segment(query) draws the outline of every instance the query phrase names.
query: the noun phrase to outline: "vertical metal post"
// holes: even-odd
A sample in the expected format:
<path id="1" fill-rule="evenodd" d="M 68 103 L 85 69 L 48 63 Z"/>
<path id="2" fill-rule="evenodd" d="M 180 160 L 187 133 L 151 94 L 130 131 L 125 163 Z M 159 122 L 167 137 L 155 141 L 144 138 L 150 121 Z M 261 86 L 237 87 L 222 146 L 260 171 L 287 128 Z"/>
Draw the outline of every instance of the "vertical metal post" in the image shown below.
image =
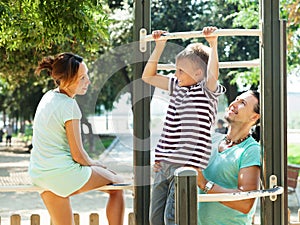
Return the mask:
<path id="1" fill-rule="evenodd" d="M 141 52 L 137 51 L 136 56 L 136 62 L 141 62 L 134 65 L 133 99 L 134 143 L 134 173 L 135 185 L 134 208 L 136 224 L 141 225 L 148 225 L 149 223 L 150 186 L 150 132 L 149 128 L 150 120 L 150 86 L 146 84 L 140 79 L 145 65 L 149 57 L 150 47 L 149 50 L 145 52 Z M 134 25 L 134 41 L 138 42 L 140 29 L 144 28 L 149 31 L 150 29 L 150 10 L 151 0 L 135 0 L 134 5 L 135 20 Z"/>
<path id="2" fill-rule="evenodd" d="M 175 180 L 175 224 L 180 225 L 197 225 L 197 172 L 195 169 L 187 167 L 183 167 L 176 169 L 174 174 Z"/>
<path id="3" fill-rule="evenodd" d="M 288 220 L 288 203 L 287 180 L 287 159 L 288 161 L 287 152 L 287 55 L 286 57 L 287 52 L 287 48 L 286 43 L 287 45 L 286 30 L 286 21 L 280 20 L 280 75 L 281 73 L 280 80 L 280 91 L 281 101 L 280 106 L 281 104 L 280 112 L 281 118 L 280 122 L 281 124 L 280 126 L 282 130 L 281 141 L 281 156 L 280 154 L 281 159 L 279 159 L 281 162 L 281 184 L 284 186 L 285 190 L 282 196 L 281 212 L 283 216 L 282 221 L 284 221 L 286 224 Z"/>
<path id="4" fill-rule="evenodd" d="M 261 112 L 262 136 L 261 141 L 263 149 L 263 159 L 262 176 L 264 185 L 267 189 L 269 186 L 269 179 L 271 175 L 277 176 L 278 185 L 286 187 L 286 180 L 285 175 L 287 164 L 287 140 L 286 136 L 287 131 L 286 112 L 286 64 L 285 31 L 284 24 L 279 21 L 279 0 L 261 0 L 260 3 L 261 10 L 262 28 L 263 35 L 262 35 L 261 58 L 262 62 L 261 67 Z M 262 199 L 261 210 L 261 224 L 266 225 L 277 225 L 288 224 L 287 215 L 287 194 L 278 196 L 277 201 L 272 201 L 268 198 Z"/>

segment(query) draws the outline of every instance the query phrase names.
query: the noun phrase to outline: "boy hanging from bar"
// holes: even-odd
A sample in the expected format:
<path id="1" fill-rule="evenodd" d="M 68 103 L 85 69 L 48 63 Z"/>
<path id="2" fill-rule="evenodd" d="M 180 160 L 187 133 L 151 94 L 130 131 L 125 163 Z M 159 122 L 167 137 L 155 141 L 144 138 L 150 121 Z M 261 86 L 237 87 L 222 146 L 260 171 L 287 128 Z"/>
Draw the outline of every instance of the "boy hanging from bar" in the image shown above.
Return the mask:
<path id="1" fill-rule="evenodd" d="M 166 31 L 156 30 L 152 32 L 156 45 L 145 67 L 142 77 L 143 81 L 149 84 L 162 89 L 168 90 L 171 97 L 161 136 L 155 150 L 155 168 L 160 168 L 155 170 L 154 181 L 150 206 L 150 225 L 168 225 L 175 224 L 174 179 L 174 171 L 178 168 L 184 166 L 189 166 L 204 169 L 207 167 L 211 153 L 211 129 L 214 123 L 217 112 L 218 101 L 218 97 L 225 92 L 225 88 L 218 83 L 219 67 L 217 48 L 217 36 L 212 33 L 218 29 L 215 27 L 203 27 L 203 33 L 210 47 L 204 45 L 200 43 L 194 43 L 189 45 L 176 56 L 176 68 L 175 77 L 169 77 L 157 74 L 157 66 L 161 55 L 166 45 L 166 40 L 160 40 L 161 35 L 167 35 Z"/>

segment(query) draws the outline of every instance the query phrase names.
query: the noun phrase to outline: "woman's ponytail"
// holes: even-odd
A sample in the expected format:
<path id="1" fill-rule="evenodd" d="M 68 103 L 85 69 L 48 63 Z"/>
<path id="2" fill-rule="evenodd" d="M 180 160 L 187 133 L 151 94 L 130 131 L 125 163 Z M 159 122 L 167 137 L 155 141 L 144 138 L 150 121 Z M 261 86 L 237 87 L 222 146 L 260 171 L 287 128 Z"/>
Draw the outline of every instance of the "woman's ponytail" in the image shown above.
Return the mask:
<path id="1" fill-rule="evenodd" d="M 35 71 L 35 74 L 39 75 L 42 70 L 47 70 L 49 76 L 50 75 L 51 77 L 52 68 L 53 68 L 52 66 L 54 62 L 54 58 L 51 56 L 47 56 L 49 57 L 45 57 L 42 59 L 43 60 L 39 62 L 38 66 Z"/>

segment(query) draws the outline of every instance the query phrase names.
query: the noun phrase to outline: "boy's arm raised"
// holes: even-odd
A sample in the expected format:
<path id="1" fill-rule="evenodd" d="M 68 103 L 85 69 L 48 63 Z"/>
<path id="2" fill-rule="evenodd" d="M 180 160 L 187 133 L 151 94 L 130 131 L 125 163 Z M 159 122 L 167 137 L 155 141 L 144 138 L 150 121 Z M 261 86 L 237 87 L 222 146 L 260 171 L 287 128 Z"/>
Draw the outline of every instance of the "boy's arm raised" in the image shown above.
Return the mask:
<path id="1" fill-rule="evenodd" d="M 165 47 L 166 41 L 164 40 L 158 40 L 160 36 L 165 32 L 161 31 L 157 30 L 159 31 L 154 31 L 152 34 L 155 39 L 156 45 L 144 69 L 142 77 L 143 81 L 153 86 L 166 90 L 168 90 L 169 80 L 169 78 L 165 76 L 158 74 L 157 73 L 157 68 L 158 62 L 163 51 Z"/>
<path id="2" fill-rule="evenodd" d="M 203 34 L 208 35 L 210 36 L 206 36 L 206 40 L 207 40 L 209 44 L 211 49 L 210 50 L 209 58 L 207 68 L 207 79 L 206 77 L 207 88 L 211 91 L 216 91 L 217 87 L 218 78 L 219 74 L 219 64 L 217 48 L 218 44 L 218 36 L 213 36 L 212 32 L 213 33 L 218 28 L 214 27 L 205 27 L 203 30 Z"/>

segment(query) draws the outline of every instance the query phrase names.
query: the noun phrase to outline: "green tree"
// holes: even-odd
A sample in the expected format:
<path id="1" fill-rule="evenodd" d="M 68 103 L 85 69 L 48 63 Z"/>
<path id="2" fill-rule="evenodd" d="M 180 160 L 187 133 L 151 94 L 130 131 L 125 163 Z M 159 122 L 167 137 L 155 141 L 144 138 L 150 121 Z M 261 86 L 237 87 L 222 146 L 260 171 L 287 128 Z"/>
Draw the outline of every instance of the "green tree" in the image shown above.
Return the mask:
<path id="1" fill-rule="evenodd" d="M 37 61 L 46 55 L 56 54 L 63 51 L 72 51 L 82 55 L 89 59 L 93 57 L 101 48 L 106 43 L 108 36 L 108 19 L 106 13 L 101 4 L 96 1 L 90 1 L 70 0 L 61 2 L 57 1 L 43 0 L 37 1 L 33 0 L 23 1 L 22 0 L 12 1 L 7 0 L 0 3 L 0 52 L 2 59 L 0 65 L 1 76 L 5 76 L 8 81 L 19 81 L 19 76 L 28 76 L 37 65 Z"/>
<path id="2" fill-rule="evenodd" d="M 58 2 L 47 0 L 19 0 L 13 1 L 5 0 L 0 3 L 0 94 L 1 108 L 11 105 L 7 97 L 11 93 L 15 95 L 14 100 L 19 102 L 19 106 L 26 107 L 21 101 L 25 101 L 16 89 L 29 90 L 44 91 L 53 85 L 48 77 L 37 78 L 32 75 L 38 60 L 44 55 L 55 54 L 62 51 L 73 51 L 87 58 L 91 77 L 93 83 L 90 89 L 90 95 L 83 98 L 78 98 L 86 115 L 112 109 L 114 101 L 125 91 L 131 91 L 132 73 L 132 59 L 130 54 L 135 45 L 127 47 L 133 40 L 133 0 L 125 0 L 107 1 L 107 5 L 101 0 L 82 1 L 78 0 Z M 200 30 L 207 25 L 215 25 L 221 28 L 258 28 L 259 21 L 258 8 L 258 0 L 249 1 L 243 0 L 239 1 L 233 0 L 195 1 L 152 0 L 151 11 L 151 23 L 152 29 L 164 29 L 170 32 Z M 259 57 L 259 50 L 258 37 L 219 37 L 219 51 L 220 61 L 234 61 L 255 59 Z M 257 87 L 259 80 L 259 69 L 221 69 L 220 79 L 227 89 L 227 97 L 229 101 L 233 99 L 239 90 L 237 82 L 241 83 L 245 86 Z M 282 0 L 281 11 L 284 18 L 289 18 L 289 27 L 288 32 L 293 31 L 293 35 L 289 36 L 292 44 L 289 48 L 289 64 L 299 65 L 299 57 L 295 57 L 299 51 L 299 8 L 296 0 Z M 187 40 L 175 40 L 169 41 L 183 47 L 191 42 L 198 41 L 204 42 L 204 39 L 191 39 Z M 172 48 L 168 50 L 168 55 L 163 55 L 162 61 L 167 62 L 174 61 L 169 55 L 175 56 L 177 50 Z M 33 115 L 35 108 L 31 106 Z M 110 40 L 106 39 L 110 33 Z"/>
<path id="3" fill-rule="evenodd" d="M 233 27 L 233 20 L 234 16 L 239 10 L 239 5 L 226 0 L 204 1 L 181 1 L 175 2 L 171 0 L 162 1 L 158 0 L 153 0 L 152 13 L 152 28 L 167 30 L 170 32 L 189 31 L 201 31 L 204 26 L 216 26 L 221 29 L 229 29 Z M 259 57 L 259 41 L 257 37 L 219 37 L 219 57 L 220 61 L 235 61 L 255 59 Z M 239 74 L 244 70 L 240 69 L 220 69 L 220 80 L 227 89 L 226 94 L 228 101 L 232 101 L 240 90 L 235 81 L 239 78 Z M 171 41 L 184 47 L 191 42 L 201 42 L 207 44 L 203 38 L 186 40 L 185 41 L 181 40 Z M 257 28 L 258 24 L 254 21 L 246 28 Z M 257 79 L 251 81 L 253 87 L 257 87 Z M 237 28 L 243 28 L 241 25 Z M 172 54 L 175 56 L 175 52 Z"/>
<path id="4" fill-rule="evenodd" d="M 131 83 L 133 78 L 132 67 L 132 63 L 133 51 L 138 48 L 137 43 L 132 43 L 133 39 L 133 29 L 134 21 L 132 3 L 123 0 L 122 5 L 119 1 L 117 8 L 113 7 L 109 16 L 111 23 L 109 27 L 110 39 L 109 46 L 107 46 L 106 51 L 98 57 L 90 67 L 91 74 L 93 81 L 93 86 L 90 92 L 90 99 L 97 99 L 96 106 L 96 114 L 100 114 L 104 112 L 101 110 L 110 111 L 113 109 L 113 104 L 119 97 L 122 93 L 129 92 L 132 94 Z M 92 111 L 95 110 L 93 107 Z M 116 0 L 115 4 L 117 4 Z"/>
<path id="5" fill-rule="evenodd" d="M 0 89 L 1 111 L 6 110 L 2 113 L 15 120 L 24 119 L 32 119 L 37 104 L 43 92 L 54 86 L 50 77 L 46 77 L 44 73 L 39 78 L 33 75 L 38 62 L 43 56 L 50 55 L 54 55 L 61 52 L 71 51 L 83 56 L 88 64 L 97 58 L 99 54 L 103 51 L 108 44 L 108 28 L 110 21 L 107 16 L 108 8 L 104 0 L 92 0 L 88 1 L 74 0 L 59 1 L 45 0 L 17 0 L 13 1 L 7 0 L 0 1 L 0 66 Z"/>
<path id="6" fill-rule="evenodd" d="M 298 0 L 280 0 L 280 19 L 283 19 L 287 21 L 287 59 L 288 71 L 290 72 L 296 68 L 299 67 L 300 63 L 299 53 L 300 49 L 300 40 L 299 42 L 300 36 L 300 6 Z M 227 0 L 230 2 L 239 5 L 239 11 L 231 15 L 233 18 L 233 27 L 242 26 L 248 28 L 254 24 L 258 24 L 259 22 L 258 9 L 258 5 L 259 1 L 257 0 L 250 1 L 242 0 Z"/>
<path id="7" fill-rule="evenodd" d="M 46 0 L 29 0 L 25 1 L 21 0 L 12 1 L 8 0 L 0 1 L 0 54 L 1 58 L 0 63 L 0 75 L 10 89 L 18 88 L 20 83 L 26 83 L 28 77 L 33 76 L 33 72 L 39 60 L 46 55 L 53 55 L 65 51 L 73 51 L 83 56 L 88 60 L 96 58 L 99 52 L 103 51 L 108 39 L 108 26 L 109 22 L 107 15 L 102 3 L 95 1 L 90 1 L 70 0 L 61 2 Z M 37 80 L 31 80 L 30 81 L 37 82 Z"/>
<path id="8" fill-rule="evenodd" d="M 291 71 L 297 68 L 299 72 L 300 70 L 300 59 L 299 55 L 300 49 L 300 4 L 299 0 L 281 0 L 280 9 L 281 13 L 281 17 L 287 21 L 287 48 L 288 52 L 287 56 L 288 60 L 288 70 Z"/>
<path id="9" fill-rule="evenodd" d="M 228 29 L 233 28 L 238 28 L 255 29 L 259 28 L 259 4 L 258 0 L 246 1 L 248 0 L 225 0 L 203 1 L 181 1 L 175 2 L 171 0 L 162 1 L 158 0 L 153 0 L 152 9 L 152 29 L 163 29 L 172 32 L 179 31 L 200 30 L 207 25 L 215 25 L 220 28 Z M 219 55 L 220 61 L 236 61 L 257 59 L 259 56 L 259 41 L 258 37 L 240 37 L 219 37 Z M 299 23 L 300 19 L 299 8 L 299 1 L 295 0 L 281 0 L 280 11 L 282 18 L 288 20 L 288 65 L 289 71 L 299 65 L 299 33 Z M 244 69 L 224 69 L 220 70 L 220 80 L 227 89 L 226 95 L 229 101 L 233 100 L 240 89 L 247 88 L 257 88 L 259 84 L 259 68 L 248 69 Z M 181 41 L 174 42 L 185 46 L 191 41 L 202 41 L 204 40 L 194 40 Z"/>

